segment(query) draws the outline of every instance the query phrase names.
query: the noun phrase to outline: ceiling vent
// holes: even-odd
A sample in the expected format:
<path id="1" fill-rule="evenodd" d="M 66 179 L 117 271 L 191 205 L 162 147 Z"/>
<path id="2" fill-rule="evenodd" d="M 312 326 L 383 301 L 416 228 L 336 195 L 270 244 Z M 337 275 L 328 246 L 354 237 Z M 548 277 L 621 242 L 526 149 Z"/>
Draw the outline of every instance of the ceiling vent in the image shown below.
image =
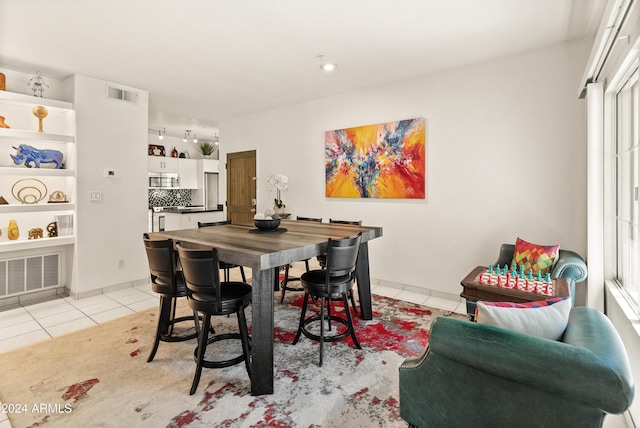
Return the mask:
<path id="1" fill-rule="evenodd" d="M 138 99 L 138 93 L 120 88 L 115 87 L 107 85 L 106 87 L 107 91 L 107 98 L 122 101 L 136 104 Z"/>

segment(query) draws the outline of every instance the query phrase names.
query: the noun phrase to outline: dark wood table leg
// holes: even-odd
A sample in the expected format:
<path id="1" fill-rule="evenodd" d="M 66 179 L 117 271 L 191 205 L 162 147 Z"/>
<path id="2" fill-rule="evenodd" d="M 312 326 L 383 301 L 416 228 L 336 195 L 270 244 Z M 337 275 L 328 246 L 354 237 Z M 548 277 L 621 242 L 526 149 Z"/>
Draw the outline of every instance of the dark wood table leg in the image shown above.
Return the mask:
<path id="1" fill-rule="evenodd" d="M 369 267 L 368 244 L 369 243 L 365 242 L 360 244 L 360 246 L 356 269 L 357 275 L 357 282 L 358 294 L 360 305 L 360 315 L 363 320 L 372 320 L 372 307 L 371 292 Z"/>
<path id="2" fill-rule="evenodd" d="M 275 269 L 260 270 L 252 269 L 252 335 L 251 358 L 251 395 L 258 395 L 273 394 L 274 388 L 273 350 L 274 346 L 273 336 L 274 332 L 274 293 L 273 288 Z"/>

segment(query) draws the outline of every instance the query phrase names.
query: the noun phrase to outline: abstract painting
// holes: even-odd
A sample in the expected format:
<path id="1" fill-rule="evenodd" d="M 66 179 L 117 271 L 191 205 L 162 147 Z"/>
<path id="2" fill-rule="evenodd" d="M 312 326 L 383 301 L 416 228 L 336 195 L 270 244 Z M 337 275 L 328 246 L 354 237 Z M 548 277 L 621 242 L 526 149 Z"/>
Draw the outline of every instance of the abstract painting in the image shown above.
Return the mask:
<path id="1" fill-rule="evenodd" d="M 329 131 L 325 132 L 325 157 L 326 197 L 351 198 L 402 198 L 425 199 L 425 118 L 416 118 L 406 120 Z"/>

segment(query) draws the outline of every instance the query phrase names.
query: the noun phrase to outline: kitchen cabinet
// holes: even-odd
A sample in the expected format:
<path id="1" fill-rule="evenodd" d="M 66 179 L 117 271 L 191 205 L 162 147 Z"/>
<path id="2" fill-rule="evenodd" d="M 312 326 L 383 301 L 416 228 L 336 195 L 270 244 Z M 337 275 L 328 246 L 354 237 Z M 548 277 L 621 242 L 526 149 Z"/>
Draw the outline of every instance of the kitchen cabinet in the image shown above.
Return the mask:
<path id="1" fill-rule="evenodd" d="M 0 195 L 9 203 L 0 205 L 0 272 L 7 272 L 10 280 L 0 298 L 63 287 L 72 274 L 73 269 L 68 261 L 72 259 L 75 244 L 76 188 L 76 117 L 72 103 L 4 91 L 0 91 L 0 114 L 9 128 L 0 128 Z M 15 155 L 20 144 L 28 145 L 40 150 L 54 150 L 62 153 L 62 168 L 56 169 L 53 163 L 41 163 L 39 169 L 30 161 L 30 169 L 23 163 L 16 165 L 9 154 Z M 43 121 L 42 132 L 38 132 L 39 124 L 32 111 L 35 106 L 44 106 L 48 112 Z M 7 228 L 10 220 L 15 220 L 19 230 L 19 238 L 14 240 L 8 239 Z M 58 237 L 48 237 L 47 225 L 58 220 Z M 33 230 L 35 237 L 38 229 L 42 229 L 42 237 L 29 240 L 29 232 Z"/>
<path id="2" fill-rule="evenodd" d="M 198 159 L 190 159 L 178 158 L 177 169 L 179 175 L 180 185 L 180 189 L 195 189 L 199 188 L 198 185 L 198 167 L 197 169 Z"/>
<path id="3" fill-rule="evenodd" d="M 198 222 L 211 222 L 222 221 L 226 219 L 226 215 L 224 211 L 217 211 L 213 212 L 187 213 L 162 213 L 165 217 L 165 230 L 176 230 L 194 228 L 198 228 Z"/>
<path id="4" fill-rule="evenodd" d="M 198 162 L 202 173 L 218 173 L 219 171 L 219 160 L 215 159 L 199 159 Z"/>
<path id="5" fill-rule="evenodd" d="M 153 172 L 178 172 L 178 158 L 157 156 L 148 156 L 148 171 Z"/>
<path id="6" fill-rule="evenodd" d="M 197 189 L 205 189 L 205 174 L 210 173 L 219 173 L 219 160 L 211 159 L 197 159 Z"/>

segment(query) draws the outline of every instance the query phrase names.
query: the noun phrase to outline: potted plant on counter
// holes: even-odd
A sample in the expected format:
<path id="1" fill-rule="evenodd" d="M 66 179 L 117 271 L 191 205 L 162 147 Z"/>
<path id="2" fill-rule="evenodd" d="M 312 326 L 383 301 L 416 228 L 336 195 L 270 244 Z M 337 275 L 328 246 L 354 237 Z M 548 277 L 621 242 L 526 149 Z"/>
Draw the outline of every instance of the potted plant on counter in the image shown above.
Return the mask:
<path id="1" fill-rule="evenodd" d="M 211 156 L 215 149 L 214 145 L 208 142 L 204 142 L 199 145 L 199 149 L 205 159 L 207 159 Z"/>

